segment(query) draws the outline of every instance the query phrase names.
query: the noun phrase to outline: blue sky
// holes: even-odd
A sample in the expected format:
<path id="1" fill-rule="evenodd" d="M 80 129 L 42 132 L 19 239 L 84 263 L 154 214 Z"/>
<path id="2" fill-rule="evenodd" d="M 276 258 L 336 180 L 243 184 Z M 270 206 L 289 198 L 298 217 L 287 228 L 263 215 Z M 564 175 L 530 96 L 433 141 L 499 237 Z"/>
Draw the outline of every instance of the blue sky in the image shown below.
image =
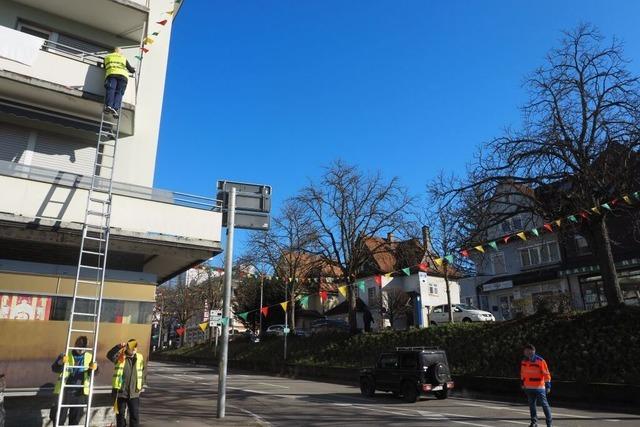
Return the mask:
<path id="1" fill-rule="evenodd" d="M 504 126 L 519 124 L 519 107 L 526 99 L 523 78 L 543 62 L 545 52 L 557 45 L 563 29 L 571 29 L 581 22 L 595 23 L 605 36 L 623 39 L 631 70 L 640 74 L 640 41 L 637 30 L 640 2 L 580 0 L 565 1 L 361 0 L 186 0 L 174 25 L 154 186 L 206 196 L 214 196 L 216 180 L 223 179 L 272 184 L 275 206 L 321 172 L 323 167 L 337 157 L 370 170 L 382 169 L 387 176 L 396 176 L 415 193 L 424 193 L 425 184 L 441 170 L 461 172 L 478 144 L 500 134 Z"/>

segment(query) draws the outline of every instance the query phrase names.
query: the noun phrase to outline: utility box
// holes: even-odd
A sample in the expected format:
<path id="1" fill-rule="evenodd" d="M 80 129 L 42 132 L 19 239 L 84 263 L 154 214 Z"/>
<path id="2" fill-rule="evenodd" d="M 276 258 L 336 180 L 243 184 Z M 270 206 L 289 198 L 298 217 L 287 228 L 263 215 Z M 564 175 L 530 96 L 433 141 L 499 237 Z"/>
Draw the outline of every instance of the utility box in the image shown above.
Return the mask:
<path id="1" fill-rule="evenodd" d="M 271 194 L 272 191 L 271 186 L 227 181 L 218 181 L 217 186 L 217 199 L 222 202 L 222 209 L 223 215 L 222 222 L 222 226 L 226 227 L 228 223 L 228 213 L 230 192 L 232 188 L 236 188 L 235 227 L 241 229 L 268 230 L 270 226 Z"/>

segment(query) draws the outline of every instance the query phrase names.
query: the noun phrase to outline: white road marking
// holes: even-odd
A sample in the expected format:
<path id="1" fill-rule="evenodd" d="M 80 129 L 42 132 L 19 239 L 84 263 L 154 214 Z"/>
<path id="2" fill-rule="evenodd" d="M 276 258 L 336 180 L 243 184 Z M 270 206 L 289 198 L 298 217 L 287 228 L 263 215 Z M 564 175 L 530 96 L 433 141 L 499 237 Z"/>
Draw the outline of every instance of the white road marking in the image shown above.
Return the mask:
<path id="1" fill-rule="evenodd" d="M 413 414 L 400 412 L 384 410 L 375 408 L 366 407 L 354 405 L 352 405 L 354 408 L 363 410 L 367 410 L 371 411 L 384 413 L 403 416 L 414 417 L 415 415 Z"/>
<path id="2" fill-rule="evenodd" d="M 495 419 L 495 421 L 505 422 L 515 424 L 530 425 L 530 423 L 528 422 L 516 421 L 512 420 L 500 419 Z M 442 414 L 450 417 L 469 418 L 477 418 L 474 416 L 463 415 L 459 414 L 444 413 Z M 456 420 L 449 420 L 452 422 L 456 422 L 464 424 L 468 424 L 470 423 Z M 480 425 L 478 424 L 472 424 L 475 425 Z"/>
<path id="3" fill-rule="evenodd" d="M 256 390 L 246 389 L 238 387 L 231 387 L 227 386 L 228 389 L 238 390 L 250 393 L 263 394 L 269 395 L 271 393 L 264 391 L 260 391 Z"/>
<path id="4" fill-rule="evenodd" d="M 271 424 L 262 417 L 246 409 L 242 408 L 232 405 L 228 405 L 229 407 L 237 409 L 249 415 L 254 418 L 261 424 L 267 427 L 271 426 Z"/>
<path id="5" fill-rule="evenodd" d="M 275 384 L 263 382 L 258 382 L 258 384 L 272 386 L 272 387 L 276 387 L 280 388 L 289 389 L 289 387 L 285 386 L 283 386 Z"/>
<path id="6" fill-rule="evenodd" d="M 176 376 L 181 376 L 186 377 L 193 378 L 201 380 L 203 380 L 206 378 L 199 376 L 192 375 L 186 374 L 173 374 Z"/>
<path id="7" fill-rule="evenodd" d="M 176 376 L 171 376 L 159 374 L 155 373 L 157 374 L 153 374 L 153 375 L 170 379 L 175 380 L 191 383 L 196 383 L 196 381 L 188 380 L 180 378 L 174 377 Z"/>

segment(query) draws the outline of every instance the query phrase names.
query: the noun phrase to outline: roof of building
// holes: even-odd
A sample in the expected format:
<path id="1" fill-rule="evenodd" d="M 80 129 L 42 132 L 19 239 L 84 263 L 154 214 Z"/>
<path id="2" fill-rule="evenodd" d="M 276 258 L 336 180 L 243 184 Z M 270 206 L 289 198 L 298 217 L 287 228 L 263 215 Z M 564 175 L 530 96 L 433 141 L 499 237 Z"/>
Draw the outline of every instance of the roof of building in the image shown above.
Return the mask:
<path id="1" fill-rule="evenodd" d="M 348 302 L 349 301 L 345 300 L 331 309 L 325 312 L 325 316 L 339 315 L 348 314 Z M 359 297 L 356 302 L 356 312 L 363 312 L 368 310 L 367 306 Z"/>

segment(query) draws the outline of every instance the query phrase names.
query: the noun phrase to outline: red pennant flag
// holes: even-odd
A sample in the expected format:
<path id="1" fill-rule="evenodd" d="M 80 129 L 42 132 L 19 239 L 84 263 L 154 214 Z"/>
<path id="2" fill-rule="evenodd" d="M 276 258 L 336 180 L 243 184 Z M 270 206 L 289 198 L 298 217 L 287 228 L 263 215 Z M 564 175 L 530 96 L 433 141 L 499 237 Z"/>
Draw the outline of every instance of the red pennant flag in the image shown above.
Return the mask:
<path id="1" fill-rule="evenodd" d="M 553 232 L 553 229 L 551 224 L 547 223 L 542 226 L 550 232 Z"/>
<path id="2" fill-rule="evenodd" d="M 503 238 L 503 240 L 505 244 L 508 243 L 508 242 L 511 237 L 512 236 L 507 236 Z"/>
<path id="3" fill-rule="evenodd" d="M 263 307 L 261 307 L 260 311 L 263 316 L 266 317 L 268 316 L 268 313 L 269 307 L 267 306 Z"/>
<path id="4" fill-rule="evenodd" d="M 185 328 L 183 327 L 181 327 L 176 329 L 176 333 L 180 336 L 182 336 L 185 331 Z"/>
<path id="5" fill-rule="evenodd" d="M 465 249 L 464 249 L 460 251 L 460 254 L 464 257 L 466 258 L 469 257 L 469 254 L 467 250 Z"/>
<path id="6" fill-rule="evenodd" d="M 141 51 L 145 53 L 148 53 L 149 51 L 150 50 L 144 47 L 141 47 Z"/>
<path id="7" fill-rule="evenodd" d="M 377 285 L 380 286 L 382 282 L 381 276 L 380 275 L 376 275 L 375 277 L 374 275 L 374 280 Z"/>
<path id="8" fill-rule="evenodd" d="M 616 198 L 617 199 L 613 199 L 610 203 L 610 205 L 614 206 L 618 203 L 618 199 Z"/>
<path id="9" fill-rule="evenodd" d="M 579 213 L 580 216 L 585 219 L 588 219 L 589 215 L 587 212 L 583 211 Z"/>
<path id="10" fill-rule="evenodd" d="M 164 20 L 158 21 L 157 24 L 165 26 L 168 21 L 165 18 Z"/>
<path id="11" fill-rule="evenodd" d="M 427 271 L 428 269 L 428 265 L 425 263 L 421 263 L 421 265 L 420 263 L 418 267 L 419 269 L 419 270 L 423 271 Z"/>
<path id="12" fill-rule="evenodd" d="M 320 291 L 319 295 L 320 295 L 321 302 L 327 301 L 328 295 L 327 291 Z"/>

